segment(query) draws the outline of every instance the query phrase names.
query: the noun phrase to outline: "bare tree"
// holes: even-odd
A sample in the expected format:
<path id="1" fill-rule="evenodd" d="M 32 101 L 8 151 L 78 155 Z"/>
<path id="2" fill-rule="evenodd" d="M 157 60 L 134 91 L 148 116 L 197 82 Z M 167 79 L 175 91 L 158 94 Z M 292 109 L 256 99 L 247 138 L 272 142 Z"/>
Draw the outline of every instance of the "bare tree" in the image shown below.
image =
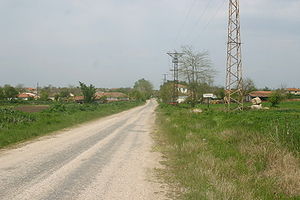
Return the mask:
<path id="1" fill-rule="evenodd" d="M 210 60 L 208 52 L 204 51 L 205 52 L 194 52 L 191 46 L 185 46 L 181 48 L 184 55 L 180 62 L 180 67 L 179 71 L 181 78 L 185 80 L 189 85 L 189 89 L 191 92 L 191 102 L 194 107 L 195 103 L 199 100 L 199 95 L 204 92 L 204 89 L 211 85 L 212 85 L 215 74 L 216 73 L 212 66 L 211 60 Z"/>
<path id="2" fill-rule="evenodd" d="M 249 93 L 256 90 L 256 88 L 253 80 L 249 78 L 247 78 L 243 80 L 242 87 L 242 91 L 243 97 L 247 96 Z"/>

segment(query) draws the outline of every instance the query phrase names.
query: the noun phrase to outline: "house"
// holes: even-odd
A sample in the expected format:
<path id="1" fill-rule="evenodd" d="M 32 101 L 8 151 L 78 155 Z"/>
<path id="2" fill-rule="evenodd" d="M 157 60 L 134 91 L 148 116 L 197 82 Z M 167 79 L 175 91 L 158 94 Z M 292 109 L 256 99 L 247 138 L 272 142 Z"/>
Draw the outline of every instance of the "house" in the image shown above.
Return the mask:
<path id="1" fill-rule="evenodd" d="M 74 96 L 73 99 L 76 103 L 83 103 L 84 101 L 84 96 Z"/>
<path id="2" fill-rule="evenodd" d="M 120 92 L 99 92 L 97 93 L 96 94 L 96 100 L 100 100 L 101 98 L 106 97 L 106 101 L 108 102 L 123 101 L 129 101 L 129 97 L 125 94 Z"/>
<path id="3" fill-rule="evenodd" d="M 188 97 L 189 93 L 188 88 L 186 85 L 178 84 L 177 85 L 177 86 L 179 94 L 177 101 L 177 103 L 181 103 L 185 102 Z"/>
<path id="4" fill-rule="evenodd" d="M 188 94 L 188 87 L 186 85 L 178 84 L 177 85 L 178 91 L 183 94 Z"/>
<path id="5" fill-rule="evenodd" d="M 262 100 L 264 101 L 268 100 L 268 99 L 272 93 L 272 91 L 252 91 L 254 92 L 250 92 L 246 99 L 247 101 L 251 101 L 251 99 L 258 97 Z"/>
<path id="6" fill-rule="evenodd" d="M 21 93 L 17 95 L 17 98 L 23 100 L 28 100 L 37 98 L 37 95 L 33 93 Z"/>
<path id="7" fill-rule="evenodd" d="M 300 95 L 300 89 L 294 88 L 286 88 L 286 92 L 289 94 L 298 95 Z"/>
<path id="8" fill-rule="evenodd" d="M 35 94 L 37 94 L 37 89 L 35 88 L 25 88 L 25 92 Z"/>
<path id="9" fill-rule="evenodd" d="M 99 102 L 103 101 L 103 100 L 107 102 L 126 101 L 129 101 L 129 97 L 125 94 L 120 92 L 98 92 L 94 95 L 96 96 L 96 101 Z M 83 103 L 84 101 L 84 96 L 75 96 L 71 98 L 73 98 L 75 102 L 79 103 Z M 103 99 L 104 98 L 106 99 Z"/>

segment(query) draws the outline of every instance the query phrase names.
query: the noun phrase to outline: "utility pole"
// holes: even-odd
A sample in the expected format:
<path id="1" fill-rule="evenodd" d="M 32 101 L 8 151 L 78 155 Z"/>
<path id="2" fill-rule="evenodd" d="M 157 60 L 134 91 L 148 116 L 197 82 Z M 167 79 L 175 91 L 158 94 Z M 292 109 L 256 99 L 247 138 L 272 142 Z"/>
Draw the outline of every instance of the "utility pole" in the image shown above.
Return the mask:
<path id="1" fill-rule="evenodd" d="M 227 108 L 230 109 L 230 103 L 237 103 L 237 109 L 242 110 L 243 108 L 243 101 L 242 86 L 243 82 L 242 73 L 241 47 L 240 26 L 240 17 L 239 0 L 229 0 L 229 13 L 228 32 L 227 55 L 226 81 L 226 85 L 225 92 L 226 95 L 225 100 L 226 105 L 227 103 Z"/>
<path id="2" fill-rule="evenodd" d="M 169 74 L 163 74 L 163 83 L 164 85 L 167 81 L 167 75 Z"/>
<path id="3" fill-rule="evenodd" d="M 39 97 L 39 83 L 37 82 L 36 90 L 37 100 Z"/>
<path id="4" fill-rule="evenodd" d="M 177 103 L 178 97 L 178 92 L 179 76 L 179 70 L 178 66 L 179 62 L 179 58 L 183 56 L 183 53 L 179 53 L 175 51 L 174 53 L 167 53 L 171 58 L 172 56 L 173 69 L 170 71 L 173 71 L 173 88 L 172 99 L 172 103 Z"/>

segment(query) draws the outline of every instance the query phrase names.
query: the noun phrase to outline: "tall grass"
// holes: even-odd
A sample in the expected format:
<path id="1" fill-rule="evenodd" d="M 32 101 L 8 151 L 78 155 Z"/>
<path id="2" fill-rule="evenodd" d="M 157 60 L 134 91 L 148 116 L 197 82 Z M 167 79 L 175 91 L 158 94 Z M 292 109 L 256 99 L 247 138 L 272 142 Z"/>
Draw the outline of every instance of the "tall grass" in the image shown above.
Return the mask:
<path id="1" fill-rule="evenodd" d="M 162 151 L 168 159 L 165 162 L 166 166 L 165 177 L 176 185 L 175 189 L 176 199 L 276 199 L 300 199 L 300 164 L 299 160 L 300 146 L 300 104 L 296 102 L 289 102 L 281 105 L 280 109 L 238 112 L 222 112 L 219 105 L 200 113 L 194 113 L 186 106 L 176 107 L 162 104 L 158 110 L 158 124 L 160 128 L 157 137 Z"/>
<path id="2" fill-rule="evenodd" d="M 19 111 L 13 110 L 10 104 L 6 105 L 6 108 L 0 108 L 0 148 L 4 147 L 8 145 L 27 140 L 39 136 L 44 135 L 50 132 L 54 131 L 84 122 L 109 115 L 129 109 L 142 104 L 142 102 L 114 102 L 116 103 L 102 104 L 57 104 L 53 104 L 47 109 L 40 112 L 34 113 L 26 113 Z"/>

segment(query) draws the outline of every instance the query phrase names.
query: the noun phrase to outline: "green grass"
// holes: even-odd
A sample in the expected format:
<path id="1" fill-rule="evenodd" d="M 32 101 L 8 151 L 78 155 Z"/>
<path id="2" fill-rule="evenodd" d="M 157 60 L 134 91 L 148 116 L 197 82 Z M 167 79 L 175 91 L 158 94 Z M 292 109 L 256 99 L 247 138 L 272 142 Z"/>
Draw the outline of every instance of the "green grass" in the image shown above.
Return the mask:
<path id="1" fill-rule="evenodd" d="M 174 185 L 176 199 L 271 199 L 300 199 L 300 102 L 286 102 L 281 104 L 279 108 L 268 110 L 252 110 L 241 112 L 223 112 L 220 105 L 212 105 L 211 110 L 206 110 L 202 113 L 193 113 L 189 107 L 184 105 L 176 107 L 168 105 L 161 105 L 158 110 L 158 120 L 159 130 L 156 136 L 161 150 L 168 159 L 164 162 L 167 168 L 163 172 L 165 178 Z M 205 105 L 200 105 L 201 109 L 205 109 Z"/>
<path id="2" fill-rule="evenodd" d="M 51 104 L 49 108 L 43 111 L 34 113 L 26 113 L 19 111 L 14 110 L 13 107 L 20 105 L 18 104 L 14 105 L 8 104 L 0 106 L 0 148 L 13 144 L 27 140 L 33 138 L 74 125 L 98 118 L 106 116 L 126 110 L 142 104 L 142 102 L 114 102 L 116 103 L 104 104 L 92 104 L 88 105 L 74 104 Z"/>

